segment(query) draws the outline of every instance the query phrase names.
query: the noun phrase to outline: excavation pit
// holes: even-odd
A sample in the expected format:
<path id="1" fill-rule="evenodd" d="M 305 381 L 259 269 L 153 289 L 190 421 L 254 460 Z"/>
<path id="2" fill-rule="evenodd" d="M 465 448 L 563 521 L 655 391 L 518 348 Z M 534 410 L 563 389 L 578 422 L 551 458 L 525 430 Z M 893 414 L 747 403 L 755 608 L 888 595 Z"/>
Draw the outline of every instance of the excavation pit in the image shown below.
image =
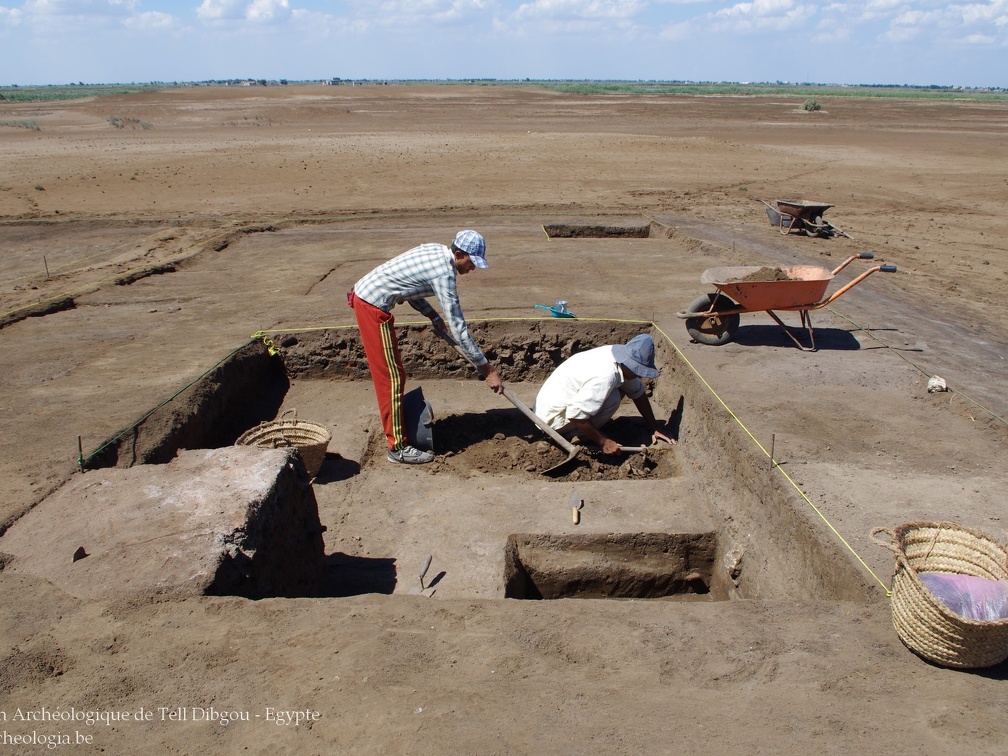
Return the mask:
<path id="1" fill-rule="evenodd" d="M 435 420 L 431 426 L 436 460 L 417 469 L 423 474 L 469 478 L 474 472 L 562 482 L 661 479 L 680 475 L 674 447 L 668 445 L 656 446 L 643 452 L 626 452 L 615 455 L 605 455 L 596 447 L 587 442 L 576 459 L 561 465 L 568 457 L 568 452 L 551 440 L 518 410 L 507 408 L 451 414 Z M 631 446 L 647 445 L 650 441 L 650 433 L 641 418 L 615 417 L 606 428 L 607 433 Z M 366 460 L 384 465 L 386 444 L 383 432 L 372 433 Z"/>
<path id="2" fill-rule="evenodd" d="M 543 224 L 543 229 L 551 239 L 573 238 L 584 239 L 603 239 L 626 238 L 633 239 L 668 238 L 671 230 L 666 226 L 657 223 L 641 220 L 628 220 L 623 222 L 613 222 L 604 224 L 585 222 L 555 222 Z"/>
<path id="3" fill-rule="evenodd" d="M 717 547 L 716 533 L 674 534 L 652 533 L 571 535 L 563 536 L 531 534 L 509 536 L 505 556 L 505 597 L 517 599 L 635 599 L 724 600 L 727 593 L 715 570 Z"/>
<path id="4" fill-rule="evenodd" d="M 505 399 L 491 392 L 459 355 L 424 327 L 402 325 L 398 331 L 410 389 L 420 385 L 434 409 L 434 464 L 411 466 L 388 463 L 373 390 L 355 328 L 279 333 L 247 344 L 86 459 L 87 467 L 167 463 L 180 449 L 215 448 L 230 444 L 246 429 L 296 408 L 299 417 L 327 426 L 334 435 L 313 486 L 325 543 L 326 575 L 312 595 L 344 596 L 359 592 L 411 593 L 417 588 L 416 569 L 432 555 L 437 598 L 582 597 L 726 599 L 761 598 L 865 600 L 871 589 L 857 566 L 803 506 L 796 493 L 767 471 L 766 463 L 669 342 L 646 323 L 538 320 L 470 323 L 472 332 L 519 399 L 530 405 L 547 374 L 570 354 L 604 344 L 621 343 L 644 331 L 656 340 L 660 377 L 649 383 L 650 402 L 678 446 L 663 445 L 609 459 L 588 445 L 574 462 L 550 475 L 542 474 L 567 455 Z M 649 538 L 666 539 L 656 553 L 684 548 L 676 539 L 701 538 L 703 556 L 679 569 L 649 555 L 626 576 L 613 553 Z M 631 402 L 626 401 L 606 431 L 626 446 L 648 444 L 650 433 Z M 567 503 L 575 485 L 591 503 L 576 524 Z"/>

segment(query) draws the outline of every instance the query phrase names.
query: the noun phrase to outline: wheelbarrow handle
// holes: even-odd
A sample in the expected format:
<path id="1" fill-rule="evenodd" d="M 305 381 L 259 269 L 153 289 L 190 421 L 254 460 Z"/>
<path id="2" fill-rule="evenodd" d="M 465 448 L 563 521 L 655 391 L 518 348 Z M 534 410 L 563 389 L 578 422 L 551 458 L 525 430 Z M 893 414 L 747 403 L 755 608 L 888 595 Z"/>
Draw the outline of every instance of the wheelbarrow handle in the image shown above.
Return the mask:
<path id="1" fill-rule="evenodd" d="M 872 252 L 861 252 L 859 255 L 859 259 L 874 259 L 874 253 Z"/>
<path id="2" fill-rule="evenodd" d="M 897 266 L 892 264 L 885 264 L 879 267 L 880 272 L 888 273 L 892 273 L 897 272 Z"/>

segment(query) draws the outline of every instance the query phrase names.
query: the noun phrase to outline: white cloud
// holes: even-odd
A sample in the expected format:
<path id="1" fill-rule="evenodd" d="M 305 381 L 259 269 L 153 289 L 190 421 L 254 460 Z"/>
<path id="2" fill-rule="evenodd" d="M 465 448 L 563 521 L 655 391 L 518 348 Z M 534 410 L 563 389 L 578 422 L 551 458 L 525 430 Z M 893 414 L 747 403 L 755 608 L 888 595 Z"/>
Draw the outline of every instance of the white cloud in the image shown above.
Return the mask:
<path id="1" fill-rule="evenodd" d="M 880 40 L 887 43 L 899 44 L 906 43 L 917 38 L 920 32 L 917 29 L 906 26 L 893 26 L 880 35 Z"/>
<path id="2" fill-rule="evenodd" d="M 554 21 L 573 20 L 606 20 L 631 18 L 642 10 L 642 3 L 635 0 L 534 0 L 533 2 L 523 3 L 513 13 L 515 19 L 549 19 Z"/>
<path id="3" fill-rule="evenodd" d="M 723 30 L 728 29 L 740 33 L 750 33 L 766 30 L 782 31 L 796 27 L 810 25 L 818 9 L 816 5 L 797 5 L 791 0 L 754 0 L 754 2 L 741 3 L 716 11 L 713 17 L 723 23 L 718 27 Z"/>
<path id="4" fill-rule="evenodd" d="M 254 0 L 248 7 L 246 14 L 247 19 L 254 22 L 270 22 L 283 20 L 289 17 L 290 11 L 288 0 Z"/>
<path id="5" fill-rule="evenodd" d="M 689 22 L 680 22 L 667 25 L 661 29 L 658 35 L 659 39 L 673 41 L 678 41 L 690 39 L 695 34 L 695 28 L 693 23 Z"/>
<path id="6" fill-rule="evenodd" d="M 600 47 L 614 41 L 614 34 L 625 36 L 636 29 L 635 20 L 648 4 L 633 0 L 534 0 L 520 4 L 512 13 L 503 14 L 500 20 L 502 25 L 515 35 L 527 37 L 540 35 L 548 45 L 547 35 L 571 38 L 583 35 L 591 35 L 589 43 Z"/>
<path id="7" fill-rule="evenodd" d="M 970 45 L 989 46 L 997 42 L 997 38 L 991 35 L 975 34 L 971 34 L 964 38 L 964 42 Z"/>
<path id="8" fill-rule="evenodd" d="M 0 28 L 7 26 L 14 26 L 19 24 L 23 17 L 23 13 L 20 9 L 12 8 L 0 7 Z"/>
<path id="9" fill-rule="evenodd" d="M 202 20 L 208 22 L 239 22 L 246 21 L 256 24 L 278 23 L 287 19 L 292 15 L 288 0 L 204 0 L 196 9 L 196 14 Z"/>
<path id="10" fill-rule="evenodd" d="M 874 13 L 888 13 L 890 10 L 905 6 L 907 3 L 903 0 L 870 0 L 865 4 L 867 11 Z"/>
<path id="11" fill-rule="evenodd" d="M 123 23 L 127 28 L 138 31 L 161 31 L 179 27 L 178 23 L 174 16 L 166 13 L 152 11 L 140 13 L 127 18 Z"/>
<path id="12" fill-rule="evenodd" d="M 196 8 L 196 13 L 199 18 L 209 21 L 226 20 L 237 20 L 243 17 L 246 4 L 245 0 L 205 0 Z"/>
<path id="13" fill-rule="evenodd" d="M 30 79 L 136 80 L 141 71 L 159 80 L 223 77 L 225 72 L 290 79 L 323 77 L 335 70 L 346 77 L 379 78 L 419 77 L 660 78 L 783 80 L 799 77 L 809 81 L 939 83 L 950 79 L 1004 87 L 1008 68 L 1000 58 L 1008 46 L 1008 0 L 824 0 L 585 0 L 0 0 L 0 75 L 15 81 Z M 122 56 L 121 49 L 144 48 L 148 56 Z M 45 65 L 39 65 L 38 45 L 46 46 Z M 183 45 L 191 54 L 177 55 Z"/>
<path id="14" fill-rule="evenodd" d="M 950 6 L 960 12 L 963 22 L 968 25 L 975 24 L 993 24 L 997 26 L 1008 26 L 1008 0 L 997 0 L 993 2 L 977 3 Z"/>
<path id="15" fill-rule="evenodd" d="M 111 15 L 115 16 L 122 15 L 135 7 L 136 3 L 130 0 L 26 0 L 23 5 L 24 14 L 54 17 L 85 17 L 94 16 L 101 17 Z"/>
<path id="16" fill-rule="evenodd" d="M 756 18 L 779 17 L 787 14 L 793 10 L 796 4 L 791 0 L 755 0 L 751 2 L 739 3 L 717 11 L 716 15 L 720 17 L 735 17 Z"/>

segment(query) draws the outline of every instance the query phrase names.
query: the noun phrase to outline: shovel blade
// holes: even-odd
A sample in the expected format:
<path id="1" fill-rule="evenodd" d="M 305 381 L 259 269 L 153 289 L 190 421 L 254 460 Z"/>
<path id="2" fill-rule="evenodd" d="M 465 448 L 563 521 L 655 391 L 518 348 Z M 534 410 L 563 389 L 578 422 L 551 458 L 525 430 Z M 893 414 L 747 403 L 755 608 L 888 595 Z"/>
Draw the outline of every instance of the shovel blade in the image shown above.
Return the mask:
<path id="1" fill-rule="evenodd" d="M 546 470 L 542 471 L 541 475 L 547 475 L 565 466 L 576 459 L 580 454 L 583 448 L 579 446 L 574 446 L 569 453 L 567 458 L 556 464 Z"/>

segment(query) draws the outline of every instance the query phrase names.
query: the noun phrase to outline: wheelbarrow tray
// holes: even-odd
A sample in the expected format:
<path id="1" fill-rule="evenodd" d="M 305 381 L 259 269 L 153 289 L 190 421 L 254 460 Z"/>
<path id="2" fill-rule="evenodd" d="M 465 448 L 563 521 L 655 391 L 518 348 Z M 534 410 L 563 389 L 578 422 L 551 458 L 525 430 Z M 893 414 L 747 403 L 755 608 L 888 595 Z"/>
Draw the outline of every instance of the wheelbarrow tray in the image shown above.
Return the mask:
<path id="1" fill-rule="evenodd" d="M 787 280 L 757 281 L 743 280 L 762 270 L 765 266 L 742 266 L 711 268 L 702 273 L 701 282 L 712 285 L 747 311 L 755 312 L 760 311 L 814 308 L 823 298 L 827 287 L 834 276 L 833 272 L 819 266 L 802 265 L 776 268 L 780 270 L 787 276 Z"/>
<path id="2" fill-rule="evenodd" d="M 793 216 L 780 212 L 776 209 L 768 204 L 766 204 L 765 209 L 768 219 L 771 225 L 778 228 L 791 226 L 794 220 Z"/>
<path id="3" fill-rule="evenodd" d="M 777 210 L 781 213 L 806 221 L 811 221 L 818 217 L 821 217 L 824 212 L 833 206 L 832 204 L 808 201 L 786 200 L 777 199 L 776 201 Z"/>
<path id="4" fill-rule="evenodd" d="M 818 236 L 832 236 L 835 232 L 848 237 L 849 235 L 825 221 L 823 215 L 827 209 L 834 205 L 828 203 L 799 200 L 776 200 L 774 205 L 762 199 L 757 198 L 765 207 L 766 213 L 770 223 L 785 235 L 793 230 L 804 231 L 807 235 Z"/>

